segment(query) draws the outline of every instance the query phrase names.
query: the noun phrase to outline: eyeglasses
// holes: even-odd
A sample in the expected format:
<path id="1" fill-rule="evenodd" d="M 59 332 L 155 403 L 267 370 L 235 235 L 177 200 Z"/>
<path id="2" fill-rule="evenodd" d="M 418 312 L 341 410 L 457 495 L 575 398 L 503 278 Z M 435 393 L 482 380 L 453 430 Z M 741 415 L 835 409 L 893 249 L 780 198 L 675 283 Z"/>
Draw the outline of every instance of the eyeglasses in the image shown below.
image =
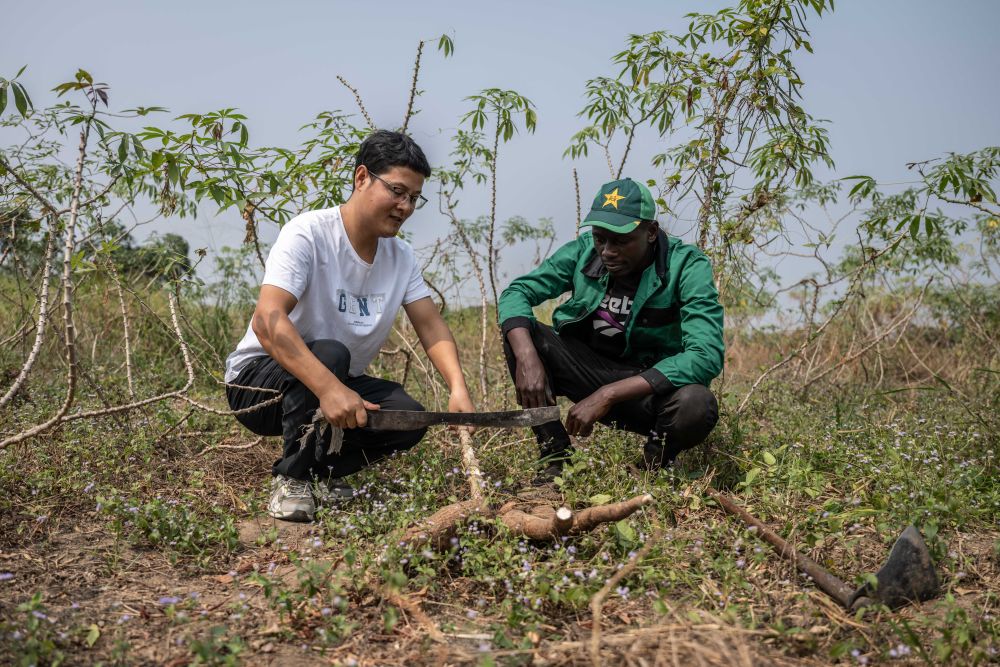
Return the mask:
<path id="1" fill-rule="evenodd" d="M 389 190 L 393 197 L 397 202 L 401 202 L 407 200 L 414 209 L 420 209 L 427 203 L 427 199 L 421 195 L 411 195 L 406 189 L 399 185 L 388 182 L 377 175 L 369 171 L 369 175 L 380 182 Z"/>

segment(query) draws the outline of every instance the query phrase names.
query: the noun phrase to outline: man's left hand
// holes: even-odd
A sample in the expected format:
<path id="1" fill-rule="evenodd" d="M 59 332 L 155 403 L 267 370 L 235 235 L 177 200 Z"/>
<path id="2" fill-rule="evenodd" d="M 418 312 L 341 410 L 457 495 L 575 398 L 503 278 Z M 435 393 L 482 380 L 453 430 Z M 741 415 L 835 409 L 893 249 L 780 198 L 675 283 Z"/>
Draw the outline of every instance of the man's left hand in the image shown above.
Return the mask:
<path id="1" fill-rule="evenodd" d="M 579 436 L 588 436 L 592 432 L 594 424 L 608 413 L 613 404 L 602 387 L 574 405 L 569 411 L 565 425 L 567 431 L 570 435 Z"/>
<path id="2" fill-rule="evenodd" d="M 476 412 L 476 409 L 467 391 L 457 391 L 451 393 L 449 398 L 448 407 L 449 411 L 466 413 L 471 412 Z"/>
<path id="3" fill-rule="evenodd" d="M 460 390 L 451 393 L 449 398 L 448 407 L 450 412 L 471 413 L 477 411 L 467 391 Z M 453 427 L 456 428 L 466 428 L 470 434 L 475 431 L 474 427 Z"/>

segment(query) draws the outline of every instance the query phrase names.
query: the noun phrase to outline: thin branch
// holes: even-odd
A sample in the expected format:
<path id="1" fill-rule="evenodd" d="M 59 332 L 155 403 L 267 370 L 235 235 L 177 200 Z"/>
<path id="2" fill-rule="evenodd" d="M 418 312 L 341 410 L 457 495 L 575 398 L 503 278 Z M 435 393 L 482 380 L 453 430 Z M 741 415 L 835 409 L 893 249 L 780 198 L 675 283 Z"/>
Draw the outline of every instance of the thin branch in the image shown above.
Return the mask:
<path id="1" fill-rule="evenodd" d="M 27 360 L 12 385 L 0 400 L 0 408 L 6 405 L 21 388 L 35 363 L 42 344 L 49 316 L 48 303 L 55 233 L 50 225 L 47 241 L 38 300 L 39 306 L 35 339 Z"/>
<path id="2" fill-rule="evenodd" d="M 384 585 L 380 591 L 383 598 L 392 605 L 412 615 L 417 622 L 426 630 L 429 637 L 434 641 L 440 643 L 447 643 L 446 637 L 415 601 L 412 600 L 401 592 L 392 590 L 388 585 Z"/>
<path id="3" fill-rule="evenodd" d="M 365 106 L 357 90 L 347 82 L 345 78 L 337 74 L 338 81 L 353 93 L 357 104 L 370 129 L 373 130 L 377 129 L 376 125 L 369 115 Z"/>
<path id="4" fill-rule="evenodd" d="M 853 275 L 852 280 L 844 296 L 839 302 L 833 312 L 820 327 L 808 335 L 801 345 L 788 355 L 764 371 L 755 381 L 735 411 L 735 415 L 741 415 L 748 404 L 751 397 L 762 382 L 771 374 L 802 354 L 805 349 L 819 338 L 830 324 L 835 320 L 845 305 L 855 293 L 855 289 L 864 272 L 877 258 L 895 248 L 909 232 L 903 232 L 892 239 L 884 248 L 873 254 L 860 264 Z"/>
<path id="5" fill-rule="evenodd" d="M 222 449 L 223 450 L 245 450 L 261 444 L 264 440 L 263 435 L 250 442 L 242 445 L 230 445 L 218 444 L 207 447 L 196 454 L 196 456 L 203 456 L 209 452 Z"/>
<path id="6" fill-rule="evenodd" d="M 602 146 L 605 156 L 608 168 L 609 168 L 609 176 L 613 179 L 615 179 L 615 170 L 612 161 L 610 150 L 610 137 L 608 142 L 600 145 Z"/>
<path id="7" fill-rule="evenodd" d="M 411 342 L 402 332 L 393 327 L 393 331 L 408 349 L 412 359 L 414 359 L 424 374 L 428 384 L 431 388 L 436 406 L 440 404 L 439 388 L 440 384 L 436 376 L 430 372 L 429 368 L 424 363 Z"/>
<path id="8" fill-rule="evenodd" d="M 257 231 L 257 226 L 254 213 L 257 207 L 248 201 L 242 212 L 242 216 L 245 222 L 245 233 L 244 244 L 252 243 L 261 266 L 265 268 L 265 260 L 261 248 Z"/>
<path id="9" fill-rule="evenodd" d="M 707 249 L 709 230 L 709 218 L 714 201 L 714 185 L 719 164 L 725 133 L 725 124 L 732 106 L 736 99 L 735 88 L 724 95 L 724 100 L 720 103 L 716 102 L 713 114 L 715 118 L 713 130 L 712 148 L 705 178 L 705 192 L 699 215 L 699 230 L 698 247 L 703 251 Z"/>
<path id="10" fill-rule="evenodd" d="M 76 225 L 79 215 L 79 207 L 83 181 L 84 166 L 88 140 L 96 104 L 96 95 L 92 102 L 91 114 L 81 130 L 74 184 L 68 222 L 66 226 L 63 254 L 63 273 L 62 278 L 63 300 L 64 340 L 68 360 L 66 396 L 63 403 L 55 415 L 46 421 L 0 442 L 0 449 L 46 431 L 56 424 L 60 423 L 72 405 L 74 399 L 77 380 L 77 369 L 76 331 L 74 327 L 72 303 L 73 298 L 72 261 L 74 254 Z"/>
<path id="11" fill-rule="evenodd" d="M 582 219 L 582 215 L 579 183 L 577 170 L 574 167 L 572 171 L 574 181 L 576 200 L 576 236 L 579 237 L 580 230 Z"/>
<path id="12" fill-rule="evenodd" d="M 485 280 L 474 249 L 465 229 L 455 213 L 451 198 L 451 192 L 441 191 L 439 209 L 441 213 L 449 216 L 461 242 L 467 253 L 475 275 L 481 296 L 480 335 L 480 354 L 479 361 L 480 373 L 479 377 L 481 400 L 486 400 L 488 382 L 486 356 L 488 324 L 487 319 L 488 304 Z"/>
<path id="13" fill-rule="evenodd" d="M 38 201 L 46 212 L 58 215 L 60 213 L 60 209 L 44 196 L 16 171 L 6 160 L 1 154 L 0 156 L 0 166 L 3 166 L 6 172 L 8 173 Z M 89 131 L 89 122 L 86 129 Z M 82 179 L 82 171 L 80 175 Z"/>
<path id="14" fill-rule="evenodd" d="M 904 337 L 903 342 L 913 357 L 918 363 L 924 369 L 947 390 L 962 399 L 959 403 L 968 413 L 982 424 L 986 428 L 992 430 L 995 425 L 986 420 L 978 411 L 974 410 L 971 406 L 977 403 L 976 401 L 960 390 L 953 386 L 938 373 L 932 369 L 916 352 L 910 344 Z"/>
<path id="15" fill-rule="evenodd" d="M 127 384 L 130 399 L 135 400 L 135 395 L 131 357 L 131 348 L 129 319 L 124 297 L 124 293 L 121 281 L 113 261 L 109 258 L 107 262 L 107 266 L 112 279 L 115 284 L 122 318 L 123 328 L 125 361 Z"/>
<path id="16" fill-rule="evenodd" d="M 635 127 L 633 124 L 632 130 L 627 134 L 628 138 L 623 153 L 621 161 L 618 168 L 615 180 L 621 179 L 622 175 L 630 150 L 635 132 Z"/>
<path id="17" fill-rule="evenodd" d="M 488 233 L 487 247 L 488 275 L 490 282 L 494 304 L 498 304 L 498 294 L 496 284 L 494 253 L 494 237 L 496 222 L 496 182 L 497 166 L 500 131 L 500 117 L 498 113 L 493 150 L 490 161 L 491 183 L 491 196 L 490 223 Z M 496 315 L 499 316 L 499 310 Z"/>
<path id="18" fill-rule="evenodd" d="M 80 203 L 80 208 L 87 208 L 107 195 L 122 176 L 118 175 L 111 180 L 100 193 Z M 64 209 L 57 211 L 57 215 L 60 215 L 71 212 L 69 209 Z"/>
<path id="19" fill-rule="evenodd" d="M 417 91 L 417 87 L 422 51 L 425 43 L 422 39 L 418 44 L 417 52 L 416 54 L 408 103 L 401 130 L 402 133 L 406 133 L 410 119 L 413 114 L 413 108 Z"/>
<path id="20" fill-rule="evenodd" d="M 921 291 L 916 303 L 910 311 L 901 316 L 884 331 L 878 335 L 867 345 L 857 352 L 844 357 L 837 363 L 803 383 L 799 390 L 804 390 L 830 373 L 850 363 L 867 352 L 887 337 L 895 330 L 901 326 L 900 336 L 902 336 L 914 315 L 922 304 L 927 291 L 932 281 L 930 279 Z"/>
<path id="21" fill-rule="evenodd" d="M 967 200 L 960 200 L 947 197 L 935 192 L 933 195 L 939 199 L 948 203 L 969 206 L 979 210 L 989 215 L 996 217 L 1000 216 L 1000 210 L 993 210 L 978 202 Z"/>
<path id="22" fill-rule="evenodd" d="M 660 540 L 663 532 L 662 528 L 658 523 L 653 533 L 642 546 L 621 569 L 617 570 L 605 583 L 603 587 L 591 599 L 590 606 L 592 617 L 592 629 L 589 647 L 590 657 L 594 667 L 601 667 L 602 663 L 600 655 L 602 610 L 603 604 L 607 596 L 616 585 L 625 577 L 632 573 L 639 563 Z"/>

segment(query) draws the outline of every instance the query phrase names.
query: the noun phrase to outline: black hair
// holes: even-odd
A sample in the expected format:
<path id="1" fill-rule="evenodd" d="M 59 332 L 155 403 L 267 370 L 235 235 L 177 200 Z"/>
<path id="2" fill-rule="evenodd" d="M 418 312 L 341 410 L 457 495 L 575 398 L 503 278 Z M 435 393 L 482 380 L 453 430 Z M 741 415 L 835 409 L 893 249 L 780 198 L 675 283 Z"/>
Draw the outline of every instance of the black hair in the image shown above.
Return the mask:
<path id="1" fill-rule="evenodd" d="M 384 130 L 376 130 L 366 138 L 362 142 L 356 155 L 355 170 L 363 164 L 372 174 L 379 175 L 394 167 L 406 167 L 427 177 L 431 176 L 431 168 L 421 148 L 409 136 L 399 132 Z"/>

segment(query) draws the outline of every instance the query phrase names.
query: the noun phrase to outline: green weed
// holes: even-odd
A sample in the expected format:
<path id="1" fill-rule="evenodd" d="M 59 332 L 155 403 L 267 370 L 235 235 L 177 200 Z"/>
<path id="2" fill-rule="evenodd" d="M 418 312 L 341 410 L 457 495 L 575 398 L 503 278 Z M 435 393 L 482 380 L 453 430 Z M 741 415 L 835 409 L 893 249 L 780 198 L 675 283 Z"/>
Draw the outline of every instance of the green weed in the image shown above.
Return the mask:
<path id="1" fill-rule="evenodd" d="M 221 556 L 234 552 L 240 543 L 234 518 L 214 506 L 209 513 L 198 513 L 186 502 L 159 498 L 143 503 L 134 499 L 114 498 L 99 498 L 103 511 L 112 518 L 111 528 L 120 537 L 124 536 L 133 544 L 164 550 L 172 564 L 183 558 L 189 558 L 199 565 L 208 565 Z"/>

